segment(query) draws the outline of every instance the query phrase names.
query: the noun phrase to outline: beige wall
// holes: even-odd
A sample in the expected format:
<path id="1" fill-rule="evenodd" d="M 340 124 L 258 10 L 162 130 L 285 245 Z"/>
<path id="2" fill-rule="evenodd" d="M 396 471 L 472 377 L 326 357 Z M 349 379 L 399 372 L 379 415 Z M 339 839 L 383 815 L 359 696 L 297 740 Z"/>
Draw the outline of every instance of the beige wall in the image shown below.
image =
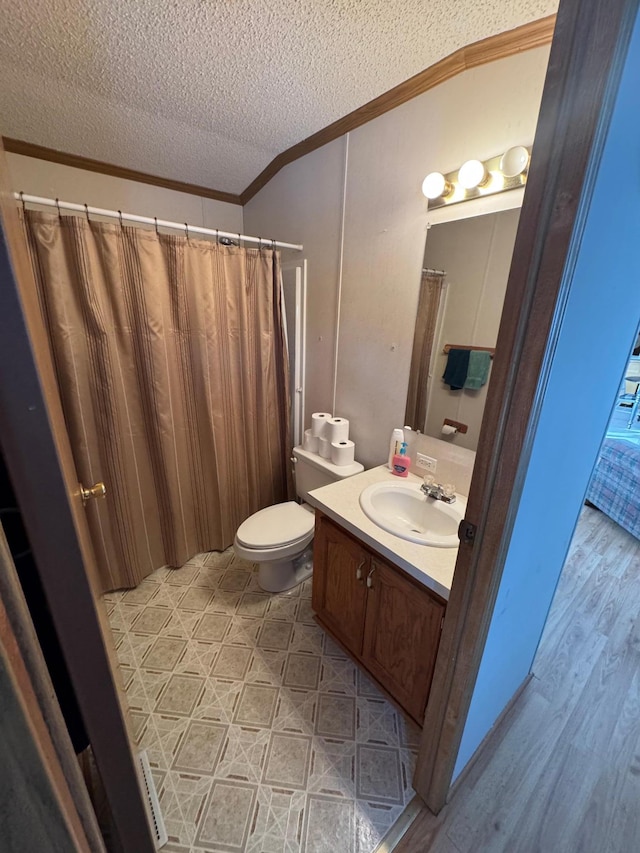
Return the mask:
<path id="1" fill-rule="evenodd" d="M 471 157 L 486 159 L 516 144 L 530 144 L 533 140 L 548 57 L 548 48 L 540 48 L 468 71 L 349 134 L 346 188 L 343 180 L 346 139 L 340 139 L 283 169 L 244 209 L 245 227 L 252 233 L 268 233 L 275 228 L 282 239 L 304 242 L 309 265 L 309 289 L 307 375 L 307 421 L 314 410 L 332 411 L 334 390 L 332 353 L 335 336 L 339 343 L 335 414 L 350 418 L 357 458 L 368 467 L 385 461 L 392 427 L 402 426 L 418 291 L 426 235 L 427 205 L 420 189 L 424 175 L 431 170 L 451 171 Z M 344 195 L 344 245 L 339 331 L 335 322 L 339 284 L 340 228 Z M 458 206 L 469 212 L 473 203 Z"/>
<path id="2" fill-rule="evenodd" d="M 345 139 L 339 139 L 290 164 L 271 181 L 245 208 L 245 227 L 255 229 L 249 233 L 279 238 L 287 242 L 304 243 L 304 256 L 309 259 L 307 315 L 307 365 L 305 409 L 308 428 L 313 411 L 331 411 L 332 402 L 337 298 L 339 274 L 339 256 L 345 152 Z M 283 253 L 283 257 L 295 257 L 299 253 Z"/>
<path id="3" fill-rule="evenodd" d="M 486 159 L 515 144 L 532 143 L 548 56 L 548 48 L 541 48 L 468 71 L 284 168 L 245 208 L 12 154 L 6 155 L 15 190 L 168 219 L 304 243 L 309 266 L 308 282 L 306 399 L 307 427 L 312 411 L 332 411 L 349 419 L 358 459 L 368 466 L 385 461 L 391 428 L 402 426 L 421 266 L 428 219 L 437 221 L 439 210 L 429 216 L 420 188 L 425 174 L 430 170 L 451 171 L 471 156 Z M 476 202 L 459 205 L 461 215 L 469 215 Z M 446 208 L 446 218 L 456 214 L 453 208 Z"/>
<path id="4" fill-rule="evenodd" d="M 50 198 L 58 198 L 68 201 L 164 219 L 237 232 L 243 232 L 243 212 L 240 206 L 127 180 L 11 153 L 6 153 L 10 177 L 14 191 Z"/>
<path id="5" fill-rule="evenodd" d="M 459 433 L 445 440 L 462 447 L 476 450 L 489 382 L 478 390 L 452 390 L 441 380 L 448 360 L 442 349 L 446 343 L 495 347 L 520 211 L 516 209 L 436 225 L 429 229 L 424 260 L 425 267 L 444 270 L 446 274 L 445 308 L 442 325 L 436 343 L 431 373 L 431 388 L 425 433 L 439 438 L 444 419 L 449 418 L 466 424 L 469 428 L 466 434 Z"/>

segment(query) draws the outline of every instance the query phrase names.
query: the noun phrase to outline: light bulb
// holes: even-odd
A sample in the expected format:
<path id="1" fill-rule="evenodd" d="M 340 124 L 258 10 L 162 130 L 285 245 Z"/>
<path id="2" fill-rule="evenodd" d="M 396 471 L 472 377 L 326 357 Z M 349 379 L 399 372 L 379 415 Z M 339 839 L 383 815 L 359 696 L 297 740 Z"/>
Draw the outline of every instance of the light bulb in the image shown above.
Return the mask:
<path id="1" fill-rule="evenodd" d="M 499 167 L 503 175 L 508 178 L 514 178 L 526 171 L 528 167 L 530 156 L 526 147 L 522 146 L 516 146 L 507 150 L 501 157 Z"/>
<path id="2" fill-rule="evenodd" d="M 452 188 L 450 183 L 446 179 L 442 173 L 436 172 L 432 172 L 425 177 L 422 186 L 422 192 L 428 199 L 432 200 L 441 197 L 445 197 L 450 193 Z"/>
<path id="3" fill-rule="evenodd" d="M 474 189 L 485 184 L 487 180 L 487 174 L 483 163 L 478 160 L 467 160 L 460 168 L 458 174 L 458 182 L 464 189 L 469 190 Z"/>

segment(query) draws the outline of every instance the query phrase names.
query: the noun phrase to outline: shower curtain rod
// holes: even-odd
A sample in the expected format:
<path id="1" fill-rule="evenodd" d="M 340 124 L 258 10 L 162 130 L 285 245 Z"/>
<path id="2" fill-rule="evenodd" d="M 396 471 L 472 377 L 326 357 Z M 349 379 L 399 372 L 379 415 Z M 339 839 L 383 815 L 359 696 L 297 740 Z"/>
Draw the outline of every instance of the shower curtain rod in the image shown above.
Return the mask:
<path id="1" fill-rule="evenodd" d="M 255 237 L 232 232 L 158 219 L 154 217 L 148 217 L 59 200 L 30 195 L 24 193 L 14 192 L 14 198 L 25 203 L 35 204 L 74 211 L 87 215 L 110 217 L 122 221 L 126 220 L 131 222 L 178 230 L 186 231 L 188 237 L 189 233 L 234 239 L 246 243 L 256 243 L 260 248 L 263 243 L 267 247 L 303 251 L 303 244 L 293 244 L 260 237 Z"/>
<path id="2" fill-rule="evenodd" d="M 445 271 L 436 269 L 428 268 L 424 268 L 423 267 L 422 272 L 431 275 L 446 275 Z"/>

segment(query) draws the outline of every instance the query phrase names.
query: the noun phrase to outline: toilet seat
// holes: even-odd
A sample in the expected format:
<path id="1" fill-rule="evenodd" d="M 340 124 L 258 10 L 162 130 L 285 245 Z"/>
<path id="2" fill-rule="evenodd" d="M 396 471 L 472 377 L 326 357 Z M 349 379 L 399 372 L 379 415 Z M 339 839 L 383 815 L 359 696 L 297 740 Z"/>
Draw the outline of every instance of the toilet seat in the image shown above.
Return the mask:
<path id="1" fill-rule="evenodd" d="M 275 556 L 290 549 L 311 541 L 314 529 L 314 515 L 307 509 L 293 501 L 289 501 L 265 508 L 252 515 L 241 524 L 236 533 L 236 543 L 245 549 L 260 551 L 271 551 Z"/>
<path id="2" fill-rule="evenodd" d="M 312 575 L 312 563 L 310 547 L 314 534 L 314 510 L 306 504 L 301 505 L 291 501 L 261 510 L 246 520 L 238 529 L 234 542 L 234 552 L 241 558 L 258 565 L 257 581 L 260 588 L 267 592 L 278 593 L 291 589 Z"/>

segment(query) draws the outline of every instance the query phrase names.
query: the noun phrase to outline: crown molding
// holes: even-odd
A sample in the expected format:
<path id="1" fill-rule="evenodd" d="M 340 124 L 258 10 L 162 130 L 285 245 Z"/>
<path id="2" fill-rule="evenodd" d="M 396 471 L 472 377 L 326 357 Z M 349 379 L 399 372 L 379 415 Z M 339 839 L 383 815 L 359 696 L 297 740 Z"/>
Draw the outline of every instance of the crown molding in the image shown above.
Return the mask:
<path id="1" fill-rule="evenodd" d="M 202 186 L 162 177 L 130 169 L 113 164 L 49 148 L 13 138 L 3 137 L 5 151 L 35 158 L 119 178 L 135 181 L 171 190 L 207 198 L 238 205 L 243 204 L 239 195 L 221 191 Z"/>
<path id="2" fill-rule="evenodd" d="M 229 193 L 198 185 L 153 175 L 97 160 L 49 148 L 13 138 L 3 137 L 5 151 L 77 168 L 160 187 L 171 190 L 243 206 L 260 191 L 283 167 L 296 160 L 469 69 L 549 44 L 552 40 L 556 17 L 552 15 L 484 39 L 459 49 L 426 69 L 279 154 L 271 162 L 240 194 Z"/>

